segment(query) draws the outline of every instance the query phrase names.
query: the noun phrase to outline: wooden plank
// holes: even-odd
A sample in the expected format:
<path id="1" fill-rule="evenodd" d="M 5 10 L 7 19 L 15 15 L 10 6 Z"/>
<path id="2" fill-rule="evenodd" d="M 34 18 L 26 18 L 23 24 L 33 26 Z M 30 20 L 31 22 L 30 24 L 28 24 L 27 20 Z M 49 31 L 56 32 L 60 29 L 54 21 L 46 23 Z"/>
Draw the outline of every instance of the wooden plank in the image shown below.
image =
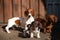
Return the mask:
<path id="1" fill-rule="evenodd" d="M 9 18 L 13 17 L 12 16 L 12 0 L 4 0 L 4 10 L 5 22 L 7 22 Z"/>
<path id="2" fill-rule="evenodd" d="M 29 8 L 29 0 L 22 0 L 22 17 L 24 17 L 24 12 L 26 8 Z"/>
<path id="3" fill-rule="evenodd" d="M 40 9 L 39 7 L 40 15 L 40 17 L 43 18 L 45 18 L 46 13 L 45 8 L 41 0 L 39 1 L 39 5 Z"/>
<path id="4" fill-rule="evenodd" d="M 0 22 L 3 22 L 3 0 L 0 0 Z"/>
<path id="5" fill-rule="evenodd" d="M 31 1 L 30 5 L 31 3 L 31 8 L 35 9 L 34 10 L 34 18 L 36 18 L 38 13 L 38 0 L 29 0 Z"/>
<path id="6" fill-rule="evenodd" d="M 20 0 L 19 3 L 19 9 L 18 7 L 19 11 L 19 17 L 22 17 L 22 0 Z"/>
<path id="7" fill-rule="evenodd" d="M 21 0 L 13 0 L 13 16 L 16 17 L 21 17 Z"/>

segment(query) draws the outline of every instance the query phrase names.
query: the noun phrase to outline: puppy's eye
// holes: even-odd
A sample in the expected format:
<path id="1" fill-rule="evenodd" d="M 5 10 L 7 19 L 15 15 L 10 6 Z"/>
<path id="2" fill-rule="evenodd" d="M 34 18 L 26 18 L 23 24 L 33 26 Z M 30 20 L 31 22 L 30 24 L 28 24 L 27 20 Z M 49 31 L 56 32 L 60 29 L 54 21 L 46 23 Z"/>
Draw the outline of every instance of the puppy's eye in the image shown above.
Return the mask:
<path id="1" fill-rule="evenodd" d="M 30 17 L 30 16 L 31 15 L 27 16 Z"/>

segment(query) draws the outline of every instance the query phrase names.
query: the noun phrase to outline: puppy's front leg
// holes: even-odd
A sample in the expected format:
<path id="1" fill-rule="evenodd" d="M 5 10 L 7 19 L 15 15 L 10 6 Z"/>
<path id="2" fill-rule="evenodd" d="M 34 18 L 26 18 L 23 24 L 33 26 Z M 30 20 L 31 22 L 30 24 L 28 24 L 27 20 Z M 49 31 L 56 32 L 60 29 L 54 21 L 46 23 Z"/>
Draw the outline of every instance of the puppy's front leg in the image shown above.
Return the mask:
<path id="1" fill-rule="evenodd" d="M 38 31 L 37 34 L 37 38 L 40 38 L 40 31 Z"/>
<path id="2" fill-rule="evenodd" d="M 33 32 L 31 32 L 30 37 L 33 38 Z"/>
<path id="3" fill-rule="evenodd" d="M 7 33 L 10 33 L 8 25 L 5 29 L 6 29 Z"/>

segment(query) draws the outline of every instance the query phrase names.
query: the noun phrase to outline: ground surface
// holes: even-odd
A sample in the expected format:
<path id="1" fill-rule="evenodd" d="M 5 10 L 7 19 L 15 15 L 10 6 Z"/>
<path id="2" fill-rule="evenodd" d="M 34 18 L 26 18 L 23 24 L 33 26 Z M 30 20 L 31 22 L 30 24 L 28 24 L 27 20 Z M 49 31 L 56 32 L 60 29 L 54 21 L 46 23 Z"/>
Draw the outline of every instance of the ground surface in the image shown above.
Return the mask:
<path id="1" fill-rule="evenodd" d="M 9 30 L 12 32 L 8 34 L 7 31 L 6 33 L 2 27 L 4 27 L 4 25 L 1 25 L 0 28 L 0 40 L 60 40 L 60 23 L 56 23 L 58 24 L 54 24 L 54 27 L 53 25 L 51 36 L 50 33 L 47 33 L 45 34 L 41 32 L 40 36 L 42 37 L 38 39 L 39 38 L 23 38 L 22 39 L 21 34 L 22 36 L 21 31 L 23 29 L 19 28 L 19 30 L 11 30 L 13 29 Z"/>
<path id="2" fill-rule="evenodd" d="M 47 33 L 45 34 L 41 32 L 40 36 L 41 34 L 41 38 L 37 39 L 39 38 L 23 38 L 19 35 L 21 35 L 21 32 L 17 30 L 9 30 L 12 32 L 8 34 L 9 33 L 5 32 L 3 28 L 2 27 L 1 25 L 0 28 L 0 40 L 50 40 L 50 36 L 49 35 L 51 34 Z"/>

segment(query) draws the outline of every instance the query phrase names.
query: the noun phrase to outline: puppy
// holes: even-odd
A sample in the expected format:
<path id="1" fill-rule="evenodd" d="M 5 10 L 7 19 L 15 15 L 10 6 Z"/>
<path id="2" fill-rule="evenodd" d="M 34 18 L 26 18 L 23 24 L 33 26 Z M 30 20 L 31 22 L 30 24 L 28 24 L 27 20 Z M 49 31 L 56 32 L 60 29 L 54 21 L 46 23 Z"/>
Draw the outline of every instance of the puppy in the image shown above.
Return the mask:
<path id="1" fill-rule="evenodd" d="M 46 23 L 47 27 L 48 30 L 46 31 L 51 33 L 51 30 L 54 24 L 57 23 L 58 19 L 58 17 L 57 16 L 53 14 L 49 14 L 47 17 L 47 25 Z"/>
<path id="2" fill-rule="evenodd" d="M 42 24 L 43 25 L 39 27 L 44 30 L 43 31 L 45 34 L 46 32 L 46 19 L 38 18 L 34 19 L 36 20 Z"/>
<path id="3" fill-rule="evenodd" d="M 32 9 L 26 9 L 24 13 L 25 17 L 27 17 L 25 28 L 26 31 L 28 29 L 27 25 L 31 24 L 34 20 L 34 17 L 32 16 L 33 12 L 32 14 Z"/>
<path id="4" fill-rule="evenodd" d="M 5 29 L 6 29 L 7 32 L 10 33 L 9 28 L 10 28 L 14 25 L 17 27 L 20 25 L 22 20 L 20 20 L 22 19 L 18 17 L 14 17 L 8 20 L 8 24 Z M 34 19 L 32 15 L 31 16 L 32 10 L 33 9 L 26 9 L 24 13 L 24 14 L 26 18 L 26 23 L 25 21 L 26 26 L 25 24 L 25 30 L 27 30 L 27 26 L 29 23 L 30 25 L 33 20 L 34 22 Z"/>
<path id="5" fill-rule="evenodd" d="M 42 27 L 42 24 L 38 21 L 36 20 L 33 22 L 32 23 L 30 26 L 30 36 L 32 39 L 35 35 L 37 38 L 40 38 L 40 27 Z"/>
<path id="6" fill-rule="evenodd" d="M 27 33 L 25 32 L 29 32 L 27 31 L 29 27 L 27 26 L 30 24 L 34 21 L 34 18 L 32 14 L 33 14 L 32 11 L 32 9 L 26 9 L 24 13 L 25 17 L 27 18 L 24 30 L 23 34 L 25 37 L 26 35 L 25 34 Z"/>

